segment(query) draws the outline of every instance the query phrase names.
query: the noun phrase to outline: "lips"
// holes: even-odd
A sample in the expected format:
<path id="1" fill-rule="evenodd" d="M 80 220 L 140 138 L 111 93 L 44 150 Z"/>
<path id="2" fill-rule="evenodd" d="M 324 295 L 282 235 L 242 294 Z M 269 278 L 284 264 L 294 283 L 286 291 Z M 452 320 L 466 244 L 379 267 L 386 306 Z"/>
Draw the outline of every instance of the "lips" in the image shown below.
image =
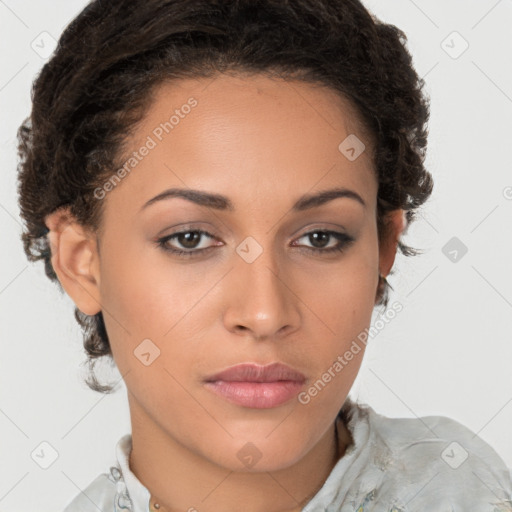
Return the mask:
<path id="1" fill-rule="evenodd" d="M 255 409 L 268 409 L 280 406 L 290 402 L 302 388 L 306 379 L 304 375 L 296 370 L 281 363 L 274 363 L 264 366 L 251 363 L 244 363 L 229 368 L 205 379 L 204 386 L 221 398 L 235 405 Z"/>
<path id="2" fill-rule="evenodd" d="M 227 369 L 221 372 L 206 378 L 206 382 L 224 381 L 225 382 L 258 382 L 263 383 L 267 382 L 288 381 L 303 383 L 306 377 L 298 371 L 282 363 L 274 363 L 264 366 L 259 365 L 252 363 L 242 363 Z"/>

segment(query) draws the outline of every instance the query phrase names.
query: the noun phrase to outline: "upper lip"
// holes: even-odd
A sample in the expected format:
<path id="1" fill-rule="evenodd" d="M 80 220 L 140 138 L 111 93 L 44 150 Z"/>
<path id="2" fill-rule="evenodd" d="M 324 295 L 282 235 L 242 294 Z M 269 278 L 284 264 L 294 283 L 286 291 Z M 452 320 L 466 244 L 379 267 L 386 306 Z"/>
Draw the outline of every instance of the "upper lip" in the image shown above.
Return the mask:
<path id="1" fill-rule="evenodd" d="M 206 382 L 211 382 L 220 380 L 225 381 L 265 382 L 273 382 L 281 380 L 304 382 L 305 378 L 303 374 L 287 365 L 276 362 L 264 366 L 253 363 L 243 363 L 230 367 L 223 371 L 206 378 Z"/>

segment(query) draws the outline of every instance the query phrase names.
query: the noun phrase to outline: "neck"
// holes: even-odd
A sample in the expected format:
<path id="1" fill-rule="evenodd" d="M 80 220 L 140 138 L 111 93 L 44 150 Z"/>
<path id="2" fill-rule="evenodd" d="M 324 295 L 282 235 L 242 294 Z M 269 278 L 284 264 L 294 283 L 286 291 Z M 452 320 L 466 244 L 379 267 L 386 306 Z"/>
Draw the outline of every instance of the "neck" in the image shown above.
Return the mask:
<path id="1" fill-rule="evenodd" d="M 195 511 L 208 512 L 224 512 L 243 508 L 244 512 L 300 512 L 303 508 L 320 489 L 351 440 L 350 434 L 341 420 L 331 425 L 313 448 L 300 460 L 287 468 L 276 471 L 246 472 L 233 471 L 218 465 L 189 449 L 155 425 L 139 409 L 136 415 L 132 415 L 132 450 L 129 460 L 131 470 L 151 494 L 150 510 L 161 512 Z"/>

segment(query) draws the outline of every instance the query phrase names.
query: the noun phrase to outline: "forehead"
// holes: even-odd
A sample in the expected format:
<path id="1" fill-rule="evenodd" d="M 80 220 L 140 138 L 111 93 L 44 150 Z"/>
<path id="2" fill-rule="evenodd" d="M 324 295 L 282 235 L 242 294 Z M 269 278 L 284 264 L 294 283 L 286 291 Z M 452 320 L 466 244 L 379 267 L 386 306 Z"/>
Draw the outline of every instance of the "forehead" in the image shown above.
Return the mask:
<path id="1" fill-rule="evenodd" d="M 127 150 L 120 160 L 127 165 L 128 175 L 109 197 L 113 200 L 123 192 L 129 205 L 141 204 L 166 188 L 181 187 L 214 191 L 232 197 L 235 205 L 257 197 L 292 203 L 295 198 L 309 191 L 336 186 L 353 187 L 370 204 L 375 201 L 377 186 L 371 154 L 371 143 L 362 127 L 355 107 L 347 100 L 329 88 L 298 81 L 291 81 L 260 75 L 218 75 L 213 78 L 183 79 L 163 83 L 154 89 L 150 106 L 126 143 Z M 346 148 L 355 144 L 357 152 L 366 147 L 356 159 L 347 158 Z"/>

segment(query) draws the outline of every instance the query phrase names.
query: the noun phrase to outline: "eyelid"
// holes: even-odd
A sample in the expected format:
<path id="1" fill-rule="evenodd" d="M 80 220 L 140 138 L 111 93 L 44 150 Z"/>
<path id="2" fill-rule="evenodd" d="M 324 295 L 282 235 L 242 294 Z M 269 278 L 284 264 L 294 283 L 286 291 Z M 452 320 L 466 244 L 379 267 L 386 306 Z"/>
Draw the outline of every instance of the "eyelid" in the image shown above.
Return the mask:
<path id="1" fill-rule="evenodd" d="M 190 232 L 200 232 L 211 238 L 220 238 L 225 235 L 215 234 L 215 229 L 211 226 L 204 228 L 201 226 L 194 225 L 194 223 L 184 223 L 176 226 L 175 225 L 172 231 L 165 235 L 158 235 L 152 240 L 156 241 L 163 238 L 167 238 L 172 236 Z M 343 235 L 350 236 L 344 226 L 332 223 L 320 223 L 314 224 L 301 234 L 296 234 L 301 232 L 303 228 L 297 230 L 291 235 L 290 240 L 291 241 L 309 234 L 320 231 L 325 232 L 335 232 Z M 325 227 L 330 225 L 333 227 Z"/>

